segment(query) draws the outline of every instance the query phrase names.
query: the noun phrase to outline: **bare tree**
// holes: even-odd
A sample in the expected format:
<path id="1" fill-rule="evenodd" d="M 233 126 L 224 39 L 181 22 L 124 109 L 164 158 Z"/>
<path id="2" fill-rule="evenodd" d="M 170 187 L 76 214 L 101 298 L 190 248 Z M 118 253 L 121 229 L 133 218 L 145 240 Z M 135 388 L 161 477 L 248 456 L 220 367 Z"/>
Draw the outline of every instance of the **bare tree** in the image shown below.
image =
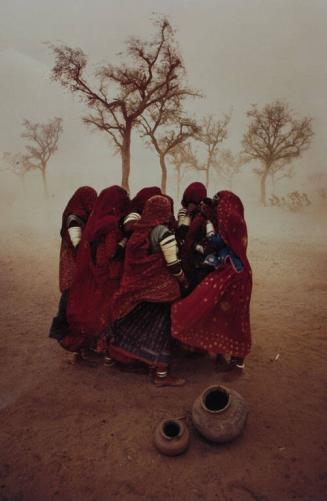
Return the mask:
<path id="1" fill-rule="evenodd" d="M 25 181 L 25 177 L 27 173 L 31 170 L 31 166 L 26 160 L 23 154 L 19 153 L 4 152 L 2 158 L 5 164 L 7 170 L 17 176 L 20 180 L 22 184 L 23 191 L 25 192 L 26 186 Z"/>
<path id="2" fill-rule="evenodd" d="M 129 191 L 130 157 L 131 135 L 133 128 L 144 111 L 158 103 L 164 98 L 169 101 L 190 93 L 189 89 L 183 85 L 184 65 L 175 42 L 173 29 L 167 19 L 163 18 L 155 22 L 158 31 L 152 41 L 145 41 L 138 38 L 133 38 L 128 41 L 126 54 L 130 64 L 117 66 L 109 64 L 101 66 L 95 74 L 96 84 L 91 85 L 84 74 L 87 64 L 87 57 L 81 49 L 73 49 L 67 46 L 51 46 L 55 56 L 55 65 L 52 70 L 52 78 L 73 93 L 78 94 L 92 111 L 89 115 L 83 118 L 85 123 L 108 134 L 114 146 L 116 151 L 120 153 L 122 161 L 122 186 Z"/>
<path id="3" fill-rule="evenodd" d="M 313 135 L 311 118 L 306 117 L 301 120 L 294 118 L 293 114 L 286 103 L 276 101 L 271 104 L 266 105 L 260 111 L 255 104 L 251 108 L 247 113 L 250 120 L 248 128 L 243 137 L 242 143 L 244 152 L 249 159 L 260 160 L 261 166 L 259 172 L 260 177 L 261 197 L 261 203 L 266 206 L 266 179 L 273 169 L 278 169 L 277 165 L 283 166 L 292 159 L 300 156 L 310 145 Z"/>
<path id="4" fill-rule="evenodd" d="M 142 130 L 142 136 L 149 138 L 149 144 L 153 146 L 159 157 L 160 165 L 162 174 L 161 181 L 161 191 L 166 194 L 167 180 L 167 167 L 166 158 L 169 153 L 188 139 L 195 136 L 199 132 L 199 128 L 193 119 L 185 117 L 180 111 L 180 99 L 173 101 L 173 108 L 167 107 L 165 99 L 158 103 L 140 117 L 139 124 Z"/>
<path id="5" fill-rule="evenodd" d="M 40 170 L 42 178 L 45 196 L 48 196 L 48 191 L 46 173 L 49 160 L 58 149 L 59 138 L 63 131 L 62 119 L 57 117 L 44 124 L 33 123 L 26 119 L 22 122 L 25 129 L 21 136 L 29 141 L 25 146 L 26 153 L 22 157 L 23 162 L 28 166 L 28 170 Z"/>
<path id="6" fill-rule="evenodd" d="M 229 123 L 230 119 L 230 115 L 226 115 L 222 120 L 215 120 L 212 115 L 211 115 L 203 119 L 201 131 L 196 138 L 206 146 L 206 160 L 204 164 L 198 166 L 198 169 L 205 171 L 206 178 L 205 183 L 207 188 L 209 187 L 210 175 L 210 169 L 214 164 L 215 160 L 218 150 L 219 145 L 227 136 L 227 127 Z"/>
<path id="7" fill-rule="evenodd" d="M 239 173 L 241 167 L 243 163 L 242 155 L 234 155 L 230 149 L 223 149 L 218 152 L 213 161 L 213 168 L 218 175 L 220 177 L 226 181 L 229 189 L 232 189 L 232 186 L 234 175 Z"/>
<path id="8" fill-rule="evenodd" d="M 277 162 L 272 166 L 270 170 L 270 174 L 272 185 L 272 194 L 274 195 L 276 191 L 276 185 L 283 179 L 290 179 L 293 177 L 294 173 L 294 165 L 290 163 L 292 159 L 287 159 L 287 161 L 281 161 Z"/>
<path id="9" fill-rule="evenodd" d="M 177 145 L 169 151 L 169 155 L 172 163 L 176 171 L 177 177 L 177 195 L 178 201 L 180 198 L 180 194 L 182 174 L 182 168 L 183 166 L 192 168 L 197 169 L 198 162 L 195 154 L 192 149 L 191 143 L 185 142 Z"/>

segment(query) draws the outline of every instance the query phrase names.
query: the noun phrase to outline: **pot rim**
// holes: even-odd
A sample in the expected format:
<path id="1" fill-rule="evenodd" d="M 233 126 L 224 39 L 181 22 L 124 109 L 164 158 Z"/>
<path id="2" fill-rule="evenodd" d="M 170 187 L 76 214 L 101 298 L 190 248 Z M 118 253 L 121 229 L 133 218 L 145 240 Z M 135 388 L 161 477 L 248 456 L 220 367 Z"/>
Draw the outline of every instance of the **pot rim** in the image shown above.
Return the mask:
<path id="1" fill-rule="evenodd" d="M 218 414 L 224 412 L 231 405 L 230 390 L 225 386 L 220 384 L 216 384 L 208 387 L 201 393 L 200 398 L 200 402 L 202 407 L 206 412 L 214 414 Z M 221 409 L 217 410 L 212 410 L 207 408 L 205 404 L 205 398 L 207 397 L 208 393 L 212 391 L 213 390 L 223 390 L 223 392 L 227 394 L 228 398 L 227 404 Z"/>
<path id="2" fill-rule="evenodd" d="M 167 440 L 173 440 L 177 438 L 180 438 L 183 432 L 183 424 L 178 420 L 173 418 L 169 418 L 162 421 L 160 427 L 160 434 Z M 170 437 L 165 434 L 164 430 L 164 426 L 169 423 L 172 423 L 177 425 L 179 428 L 179 432 L 176 436 Z"/>

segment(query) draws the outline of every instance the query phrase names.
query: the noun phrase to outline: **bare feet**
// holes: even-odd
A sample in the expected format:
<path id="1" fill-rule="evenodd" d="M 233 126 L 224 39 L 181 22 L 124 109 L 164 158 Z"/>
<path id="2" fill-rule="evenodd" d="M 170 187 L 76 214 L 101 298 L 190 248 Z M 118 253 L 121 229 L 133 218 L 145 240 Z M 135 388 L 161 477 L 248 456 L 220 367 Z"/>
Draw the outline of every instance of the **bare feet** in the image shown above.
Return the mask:
<path id="1" fill-rule="evenodd" d="M 218 354 L 216 358 L 216 372 L 228 372 L 233 371 L 241 373 L 245 367 L 244 359 L 242 358 L 236 357 L 232 357 L 230 361 L 229 362 L 225 359 L 223 355 L 219 354 Z"/>

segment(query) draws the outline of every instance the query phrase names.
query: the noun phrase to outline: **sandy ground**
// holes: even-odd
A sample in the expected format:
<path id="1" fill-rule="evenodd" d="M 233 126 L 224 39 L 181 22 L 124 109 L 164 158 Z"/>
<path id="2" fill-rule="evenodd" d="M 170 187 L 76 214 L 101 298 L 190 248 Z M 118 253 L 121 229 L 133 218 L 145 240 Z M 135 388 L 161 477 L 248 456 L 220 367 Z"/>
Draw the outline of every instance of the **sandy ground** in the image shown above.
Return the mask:
<path id="1" fill-rule="evenodd" d="M 11 235 L 1 234 L 1 295 L 0 466 L 0 500 L 131 500 L 136 499 L 159 500 L 201 499 L 226 501 L 277 500 L 323 500 L 327 498 L 326 425 L 326 309 L 327 299 L 325 242 L 311 242 L 304 231 L 284 237 L 250 234 L 250 258 L 253 266 L 255 284 L 252 303 L 252 321 L 254 344 L 244 375 L 238 378 L 215 374 L 209 359 L 189 360 L 182 357 L 175 361 L 175 373 L 187 378 L 188 384 L 183 388 L 154 388 L 144 376 L 124 373 L 98 365 L 94 368 L 69 365 L 67 354 L 52 340 L 47 338 L 48 327 L 58 302 L 57 279 L 57 261 L 58 243 L 55 234 L 44 242 L 36 235 L 22 230 Z M 205 387 L 216 382 L 223 382 L 239 391 L 249 404 L 250 414 L 243 436 L 230 445 L 218 446 L 205 441 L 192 430 L 191 447 L 185 455 L 175 458 L 162 457 L 155 449 L 152 442 L 154 428 L 160 419 L 188 414 L 194 400 Z"/>

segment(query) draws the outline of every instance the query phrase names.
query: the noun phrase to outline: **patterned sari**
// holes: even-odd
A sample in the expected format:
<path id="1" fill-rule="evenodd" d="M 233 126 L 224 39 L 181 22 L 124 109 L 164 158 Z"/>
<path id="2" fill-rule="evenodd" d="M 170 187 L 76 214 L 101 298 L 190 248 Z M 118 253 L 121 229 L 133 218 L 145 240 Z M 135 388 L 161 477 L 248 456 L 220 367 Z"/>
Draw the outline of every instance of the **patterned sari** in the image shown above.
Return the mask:
<path id="1" fill-rule="evenodd" d="M 251 338 L 249 310 L 252 287 L 252 274 L 250 264 L 246 256 L 247 242 L 247 231 L 242 203 L 238 197 L 229 191 L 221 191 L 216 196 L 217 201 L 216 220 L 217 230 L 225 242 L 241 261 L 243 266 L 242 271 L 238 272 L 229 258 L 216 270 L 209 273 L 206 277 L 193 291 L 189 296 L 175 303 L 172 307 L 172 336 L 187 345 L 196 348 L 217 354 L 229 353 L 237 357 L 244 357 L 249 353 L 251 346 Z"/>
<path id="2" fill-rule="evenodd" d="M 180 296 L 180 291 L 178 281 L 169 271 L 161 251 L 154 252 L 150 240 L 150 235 L 153 229 L 159 225 L 168 224 L 171 216 L 171 203 L 165 196 L 154 196 L 147 202 L 140 222 L 135 225 L 133 234 L 127 244 L 123 276 L 119 290 L 115 295 L 112 302 L 112 317 L 116 320 L 106 331 L 105 336 L 108 341 L 108 351 L 112 357 L 125 363 L 137 360 L 156 367 L 166 367 L 169 361 L 170 333 L 170 304 Z"/>

